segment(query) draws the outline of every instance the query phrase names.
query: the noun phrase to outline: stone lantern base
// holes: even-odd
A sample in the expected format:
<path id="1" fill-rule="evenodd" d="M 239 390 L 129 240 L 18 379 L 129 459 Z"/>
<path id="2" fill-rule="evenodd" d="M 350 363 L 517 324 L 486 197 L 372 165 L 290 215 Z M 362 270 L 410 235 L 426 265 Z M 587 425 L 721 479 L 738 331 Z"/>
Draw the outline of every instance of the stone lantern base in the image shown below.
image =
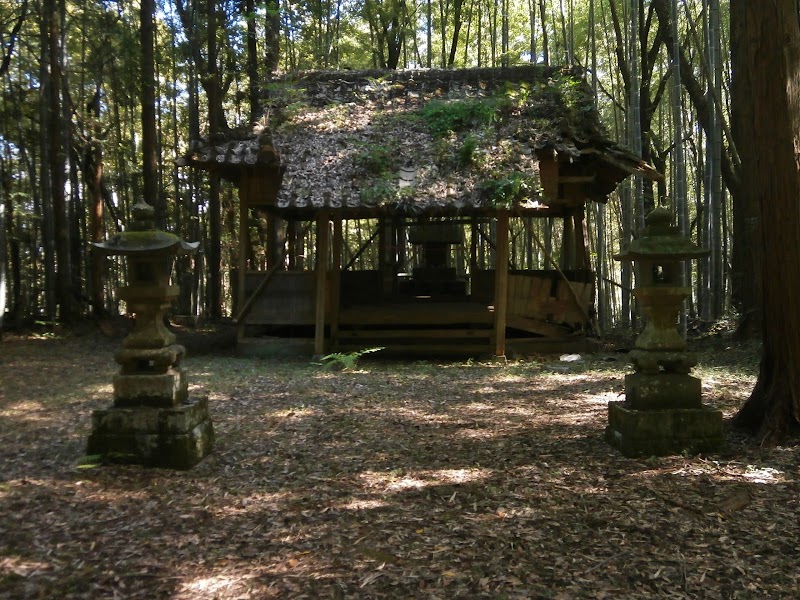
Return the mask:
<path id="1" fill-rule="evenodd" d="M 719 450 L 726 442 L 722 426 L 722 415 L 721 411 L 701 406 L 697 408 L 670 408 L 637 410 L 627 402 L 614 401 L 609 403 L 608 412 L 609 423 L 605 431 L 607 442 L 627 457 L 654 456 L 662 456 L 687 452 L 691 454 Z"/>
<path id="2" fill-rule="evenodd" d="M 92 432 L 88 438 L 87 455 L 100 455 L 106 461 L 176 469 L 189 469 L 210 453 L 214 442 L 214 432 L 208 409 L 208 397 L 190 400 L 172 407 L 154 407 L 144 406 L 130 407 L 116 406 L 94 411 Z"/>

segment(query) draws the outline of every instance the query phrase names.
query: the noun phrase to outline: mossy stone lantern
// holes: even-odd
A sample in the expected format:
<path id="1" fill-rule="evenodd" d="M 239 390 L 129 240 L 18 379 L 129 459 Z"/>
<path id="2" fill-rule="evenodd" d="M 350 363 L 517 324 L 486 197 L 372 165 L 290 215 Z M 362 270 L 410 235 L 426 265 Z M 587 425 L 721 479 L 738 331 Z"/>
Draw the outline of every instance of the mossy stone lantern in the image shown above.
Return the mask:
<path id="1" fill-rule="evenodd" d="M 686 352 L 686 343 L 676 326 L 683 301 L 692 291 L 684 285 L 681 267 L 683 261 L 705 257 L 710 251 L 696 245 L 672 224 L 673 218 L 670 209 L 659 207 L 646 216 L 646 225 L 635 240 L 615 260 L 633 262 L 636 280 L 634 296 L 647 322 L 630 355 L 636 373 L 625 376 L 625 401 L 609 403 L 609 424 L 606 431 L 607 440 L 627 456 L 662 455 L 685 452 L 699 452 L 717 449 L 723 442 L 721 412 L 702 406 L 701 381 L 689 373 L 697 361 L 693 354 Z"/>
<path id="2" fill-rule="evenodd" d="M 154 208 L 143 201 L 132 207 L 133 219 L 128 229 L 95 246 L 102 254 L 123 256 L 126 260 L 128 285 L 118 288 L 119 296 L 135 316 L 133 329 L 123 341 L 123 348 L 114 355 L 115 360 L 121 367 L 113 382 L 114 400 L 112 407 L 93 412 L 93 430 L 88 440 L 87 455 L 102 455 L 105 460 L 135 463 L 172 468 L 190 468 L 209 452 L 213 444 L 213 428 L 208 412 L 207 398 L 189 398 L 186 374 L 180 363 L 185 354 L 185 347 L 175 343 L 176 337 L 164 326 L 164 314 L 178 294 L 179 288 L 169 283 L 175 257 L 195 251 L 200 243 L 186 243 L 179 236 L 154 228 Z"/>

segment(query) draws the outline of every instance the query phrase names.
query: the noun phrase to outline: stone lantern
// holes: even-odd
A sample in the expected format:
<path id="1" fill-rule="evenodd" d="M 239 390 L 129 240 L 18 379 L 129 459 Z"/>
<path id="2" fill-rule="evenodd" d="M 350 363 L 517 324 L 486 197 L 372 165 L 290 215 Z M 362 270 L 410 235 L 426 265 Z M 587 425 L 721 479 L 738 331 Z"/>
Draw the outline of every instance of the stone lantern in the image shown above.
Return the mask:
<path id="1" fill-rule="evenodd" d="M 607 441 L 628 456 L 664 455 L 685 452 L 699 452 L 717 449 L 724 442 L 721 412 L 704 406 L 701 397 L 701 381 L 689 373 L 697 361 L 693 354 L 686 352 L 686 343 L 676 327 L 683 300 L 688 297 L 691 290 L 684 284 L 681 271 L 681 262 L 706 256 L 710 250 L 700 248 L 680 233 L 677 227 L 672 225 L 672 213 L 668 208 L 658 207 L 646 217 L 646 226 L 624 252 L 615 256 L 616 260 L 634 262 L 636 283 L 634 295 L 646 322 L 630 356 L 636 373 L 625 376 L 625 401 L 609 402 L 609 422 L 606 432 Z"/>
<path id="2" fill-rule="evenodd" d="M 118 288 L 119 296 L 135 316 L 133 329 L 123 341 L 123 347 L 113 357 L 121 367 L 113 382 L 114 400 L 111 408 L 94 411 L 93 428 L 88 440 L 87 455 L 100 455 L 110 462 L 125 462 L 170 468 L 188 469 L 198 462 L 210 451 L 213 444 L 213 427 L 209 416 L 207 398 L 189 399 L 186 375 L 180 363 L 185 354 L 185 348 L 175 343 L 175 336 L 164 326 L 164 314 L 178 294 L 178 287 L 170 284 L 170 277 L 175 256 L 195 252 L 199 244 L 186 242 L 176 235 L 156 229 L 154 225 L 154 208 L 142 201 L 132 208 L 133 219 L 127 231 L 115 235 L 105 242 L 94 245 L 104 255 L 117 255 L 125 257 L 129 285 Z"/>

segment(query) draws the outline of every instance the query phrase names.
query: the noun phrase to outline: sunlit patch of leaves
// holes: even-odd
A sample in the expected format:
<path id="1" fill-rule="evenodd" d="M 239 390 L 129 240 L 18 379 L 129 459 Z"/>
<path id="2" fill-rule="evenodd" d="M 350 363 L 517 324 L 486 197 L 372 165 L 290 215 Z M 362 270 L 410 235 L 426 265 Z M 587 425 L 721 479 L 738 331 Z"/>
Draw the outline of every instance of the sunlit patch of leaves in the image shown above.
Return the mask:
<path id="1" fill-rule="evenodd" d="M 628 366 L 623 355 L 602 354 L 567 363 L 558 356 L 530 356 L 501 365 L 479 358 L 468 361 L 388 361 L 379 353 L 370 354 L 357 369 L 339 371 L 310 364 L 308 359 L 264 359 L 190 354 L 184 362 L 194 393 L 208 393 L 218 441 L 215 451 L 190 472 L 175 472 L 120 465 L 78 469 L 94 409 L 108 406 L 112 398 L 80 393 L 114 377 L 113 346 L 95 340 L 4 340 L 3 363 L 30 386 L 3 384 L 4 427 L 0 431 L 0 597 L 269 598 L 738 598 L 798 596 L 800 580 L 793 562 L 798 499 L 797 446 L 763 449 L 731 431 L 729 449 L 714 456 L 680 456 L 630 460 L 618 454 L 603 441 L 607 401 L 620 393 Z M 733 353 L 702 346 L 697 374 L 710 375 L 703 399 L 728 412 L 735 409 L 753 382 L 758 354 Z M 47 384 L 34 384 L 39 373 L 46 373 Z M 26 420 L 28 410 L 36 410 L 36 423 Z M 64 403 L 51 398 L 80 398 Z"/>

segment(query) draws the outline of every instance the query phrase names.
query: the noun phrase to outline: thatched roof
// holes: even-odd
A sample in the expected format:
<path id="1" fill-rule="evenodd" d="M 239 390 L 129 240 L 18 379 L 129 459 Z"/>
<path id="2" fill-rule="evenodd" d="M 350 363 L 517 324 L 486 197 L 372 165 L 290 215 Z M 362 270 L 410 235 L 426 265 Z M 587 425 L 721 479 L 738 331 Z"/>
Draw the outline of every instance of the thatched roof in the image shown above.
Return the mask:
<path id="1" fill-rule="evenodd" d="M 267 87 L 268 98 L 264 125 L 195 143 L 181 163 L 218 172 L 222 176 L 236 181 L 247 169 L 273 172 L 283 180 L 273 204 L 282 209 L 301 212 L 323 208 L 352 212 L 387 211 L 415 214 L 434 211 L 446 213 L 512 207 L 522 210 L 546 203 L 558 205 L 558 197 L 543 198 L 539 165 L 543 159 L 555 157 L 561 166 L 561 173 L 574 174 L 582 183 L 586 199 L 602 200 L 631 172 L 659 178 L 653 168 L 610 140 L 600 124 L 591 91 L 579 70 L 530 65 L 503 69 L 311 72 L 273 80 Z"/>

